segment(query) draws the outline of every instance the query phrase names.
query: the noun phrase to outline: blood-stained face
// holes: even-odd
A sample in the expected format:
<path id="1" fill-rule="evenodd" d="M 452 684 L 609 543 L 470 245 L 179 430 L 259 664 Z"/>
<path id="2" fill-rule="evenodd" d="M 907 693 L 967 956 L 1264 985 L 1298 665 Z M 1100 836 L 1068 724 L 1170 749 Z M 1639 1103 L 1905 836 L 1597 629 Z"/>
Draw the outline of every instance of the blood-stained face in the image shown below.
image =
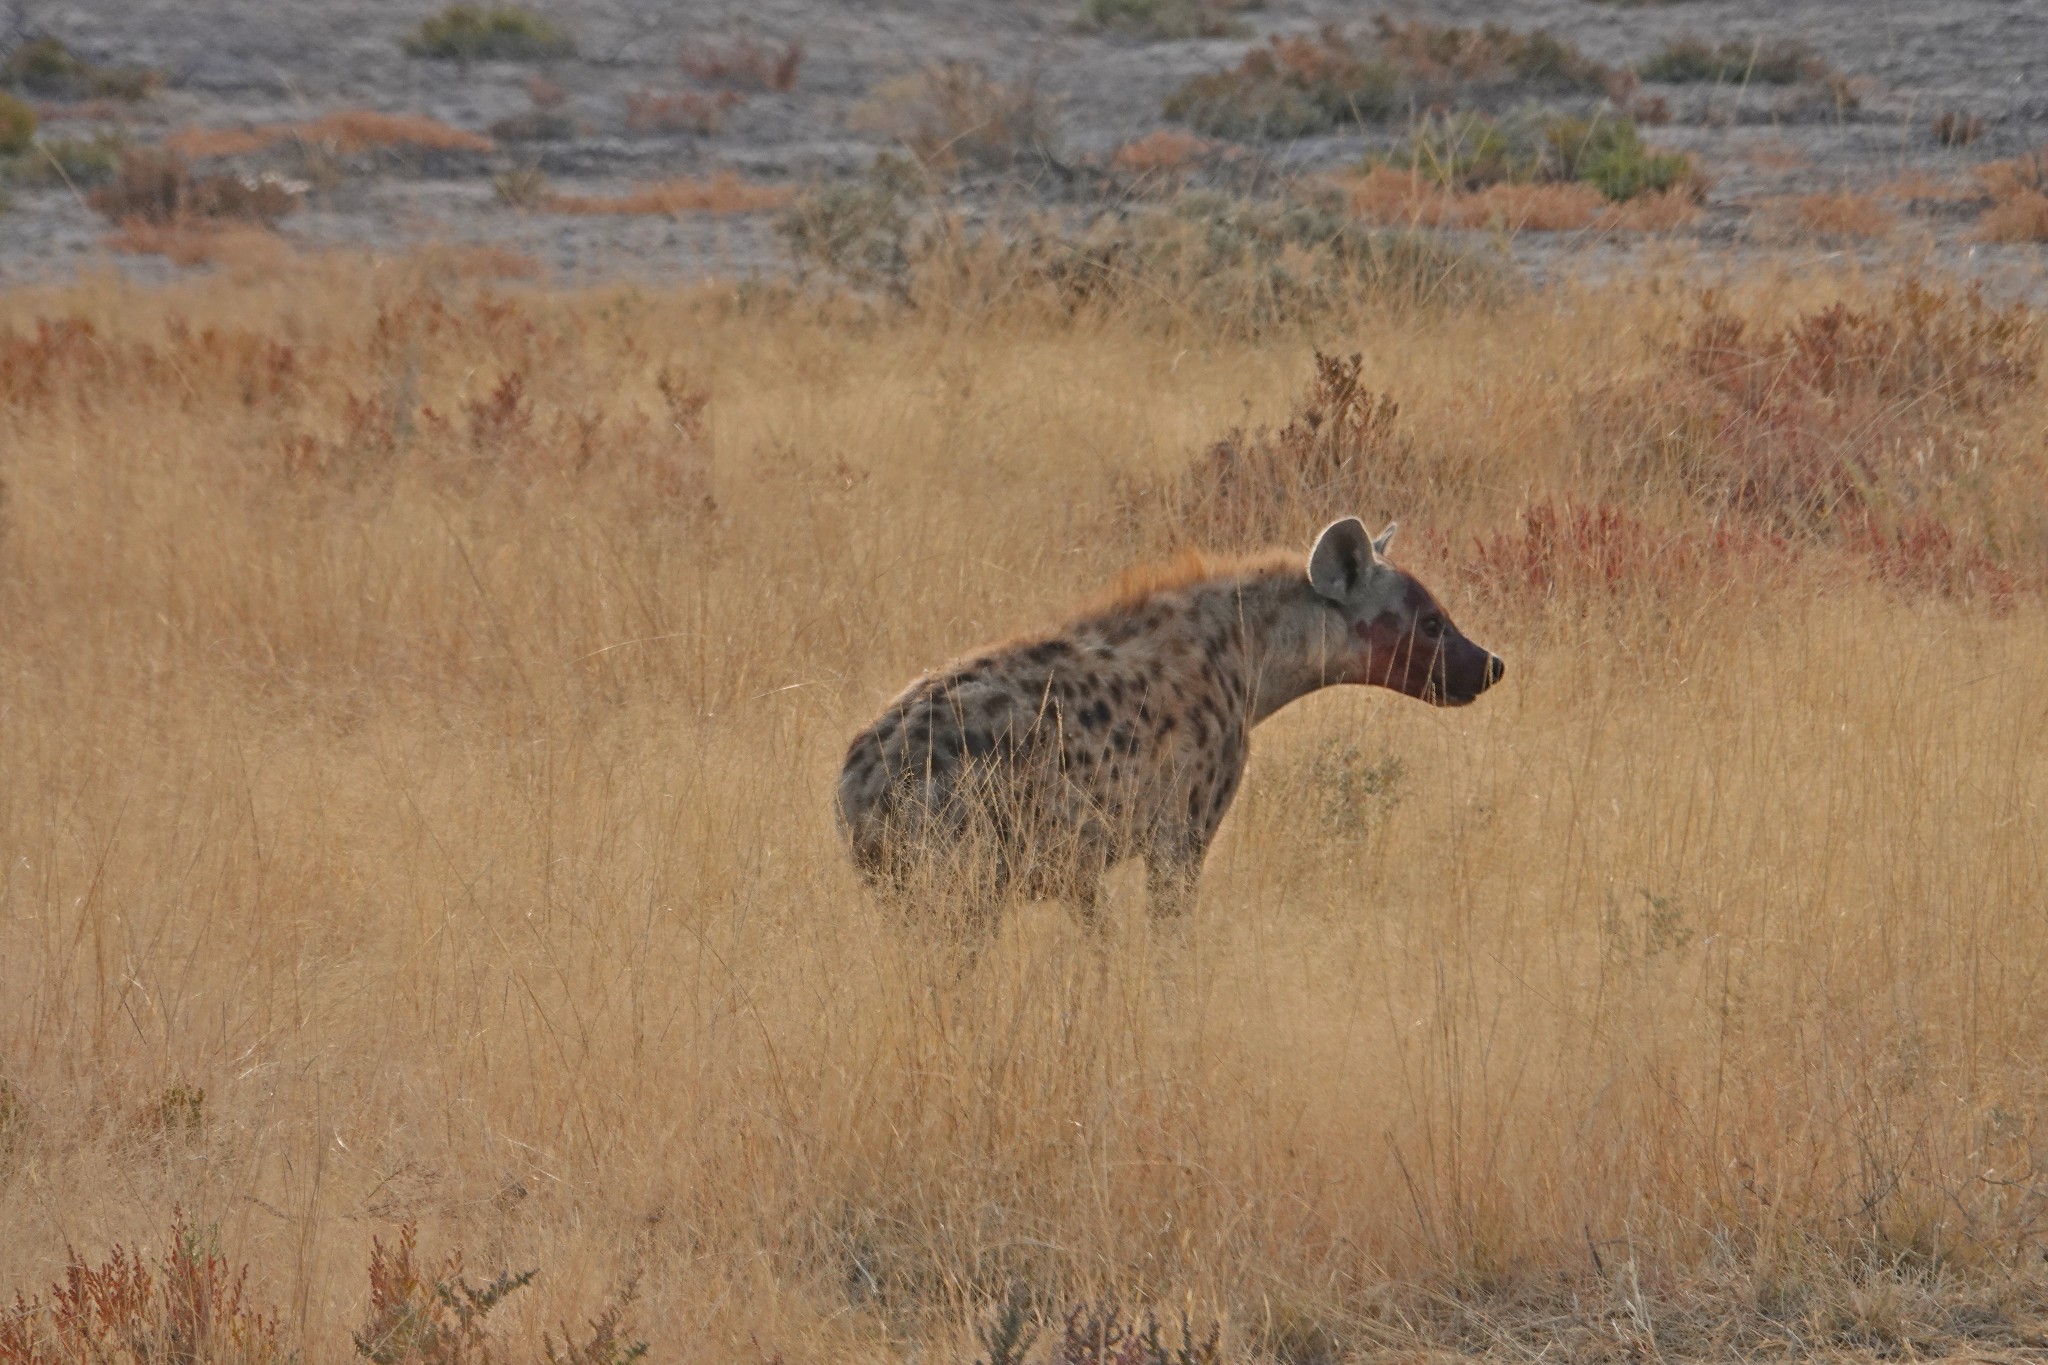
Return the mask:
<path id="1" fill-rule="evenodd" d="M 1310 556 L 1309 577 L 1314 590 L 1345 615 L 1353 664 L 1352 682 L 1383 687 L 1440 706 L 1467 705 L 1504 676 L 1505 662 L 1463 635 L 1431 593 L 1419 582 L 1383 558 L 1395 530 L 1391 525 L 1378 539 L 1369 538 L 1356 518 L 1327 527 Z"/>
<path id="2" fill-rule="evenodd" d="M 1386 688 L 1436 705 L 1457 706 L 1470 703 L 1505 674 L 1505 662 L 1462 634 L 1427 589 L 1407 574 L 1399 574 L 1403 581 L 1396 595 L 1396 604 L 1368 619 L 1357 620 L 1351 628 L 1359 650 L 1357 682 Z"/>

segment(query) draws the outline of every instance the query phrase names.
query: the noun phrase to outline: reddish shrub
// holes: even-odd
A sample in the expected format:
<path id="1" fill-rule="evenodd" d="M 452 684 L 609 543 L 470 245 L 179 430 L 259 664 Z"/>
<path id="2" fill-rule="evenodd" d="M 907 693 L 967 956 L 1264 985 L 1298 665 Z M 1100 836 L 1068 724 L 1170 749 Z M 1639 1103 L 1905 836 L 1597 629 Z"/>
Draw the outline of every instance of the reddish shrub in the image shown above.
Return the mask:
<path id="1" fill-rule="evenodd" d="M 1700 582 L 1703 577 L 1774 571 L 1788 562 L 1793 551 L 1778 537 L 1726 527 L 1700 532 L 1657 526 L 1609 502 L 1588 505 L 1547 499 L 1523 510 L 1521 527 L 1474 541 L 1472 552 L 1457 565 L 1458 576 L 1479 592 L 1501 598 L 1529 594 L 1546 597 L 1583 592 L 1614 594 L 1642 592 L 1659 595 Z"/>
<path id="2" fill-rule="evenodd" d="M 1997 609 L 2007 609 L 2017 592 L 2039 588 L 2038 575 L 2025 575 L 1999 562 L 1983 544 L 1961 540 L 1948 525 L 1929 513 L 1912 513 L 1887 528 L 1875 515 L 1865 512 L 1845 528 L 1844 549 L 1862 558 L 1875 579 L 1905 592 L 1961 600 L 1986 599 Z"/>

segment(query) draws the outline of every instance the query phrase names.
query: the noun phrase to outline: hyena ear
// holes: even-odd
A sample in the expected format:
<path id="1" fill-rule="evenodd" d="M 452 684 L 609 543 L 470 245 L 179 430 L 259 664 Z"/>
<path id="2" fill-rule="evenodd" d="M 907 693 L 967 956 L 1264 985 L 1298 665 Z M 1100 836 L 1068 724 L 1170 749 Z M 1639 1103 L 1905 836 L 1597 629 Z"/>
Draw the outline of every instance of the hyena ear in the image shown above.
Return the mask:
<path id="1" fill-rule="evenodd" d="M 1309 557 L 1308 575 L 1312 588 L 1324 598 L 1342 602 L 1352 596 L 1362 584 L 1376 562 L 1375 547 L 1359 518 L 1351 517 L 1332 523 L 1320 534 Z"/>
<path id="2" fill-rule="evenodd" d="M 1376 557 L 1384 557 L 1398 529 L 1398 522 L 1390 521 L 1386 526 L 1380 536 L 1372 540 L 1372 546 Z"/>

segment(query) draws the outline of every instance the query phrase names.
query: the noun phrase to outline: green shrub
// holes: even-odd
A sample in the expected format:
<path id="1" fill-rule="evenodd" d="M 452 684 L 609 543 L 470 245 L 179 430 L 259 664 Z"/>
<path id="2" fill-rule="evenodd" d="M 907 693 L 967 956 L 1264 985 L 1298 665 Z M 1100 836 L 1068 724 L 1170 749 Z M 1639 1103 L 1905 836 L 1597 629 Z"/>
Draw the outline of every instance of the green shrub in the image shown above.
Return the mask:
<path id="1" fill-rule="evenodd" d="M 1789 85 L 1803 80 L 1824 80 L 1830 71 L 1809 46 L 1796 40 L 1781 40 L 1767 44 L 1732 41 L 1716 47 L 1703 40 L 1689 37 L 1675 40 L 1639 65 L 1638 73 L 1643 80 L 1671 83 L 1764 84 Z"/>
<path id="2" fill-rule="evenodd" d="M 1242 32 L 1245 26 L 1228 11 L 1241 7 L 1230 0 L 1084 0 L 1078 20 L 1080 27 L 1118 32 L 1146 38 L 1166 40 L 1230 36 Z"/>
<path id="3" fill-rule="evenodd" d="M 1550 121 L 1543 131 L 1560 177 L 1592 184 L 1611 200 L 1622 201 L 1647 193 L 1658 193 L 1696 179 L 1691 159 L 1682 153 L 1659 153 L 1645 148 L 1634 120 L 1617 117 L 1585 119 L 1567 118 Z"/>
<path id="4" fill-rule="evenodd" d="M 1684 184 L 1696 178 L 1692 163 L 1686 155 L 1646 149 L 1634 120 L 1620 116 L 1577 117 L 1552 114 L 1512 116 L 1504 120 L 1469 112 L 1427 118 L 1412 129 L 1404 147 L 1368 159 L 1368 166 L 1392 166 L 1448 188 L 1474 190 L 1498 183 L 1583 182 L 1596 186 L 1606 197 L 1618 201 Z"/>
<path id="5" fill-rule="evenodd" d="M 476 60 L 537 60 L 570 55 L 574 50 L 573 41 L 546 18 L 519 6 L 495 6 L 487 9 L 465 4 L 455 4 L 422 21 L 417 30 L 402 41 L 403 50 L 410 56 L 466 62 Z"/>
<path id="6" fill-rule="evenodd" d="M 0 160 L 0 179 L 18 186 L 65 186 L 83 188 L 101 185 L 112 179 L 127 145 L 122 133 L 109 131 L 86 138 L 41 139 L 13 158 Z"/>
<path id="7" fill-rule="evenodd" d="M 144 68 L 98 66 L 74 55 L 61 41 L 51 36 L 23 42 L 0 65 L 0 85 L 49 98 L 63 99 L 104 98 L 138 101 L 153 93 L 162 83 L 161 73 Z"/>
<path id="8" fill-rule="evenodd" d="M 1405 171 L 1414 171 L 1432 183 L 1449 188 L 1476 189 L 1496 183 L 1529 181 L 1541 178 L 1540 144 L 1488 115 L 1471 112 L 1426 117 L 1411 130 L 1404 146 L 1392 152 L 1368 158 L 1368 166 L 1394 166 Z"/>
<path id="9" fill-rule="evenodd" d="M 28 104 L 10 95 L 0 94 L 0 154 L 17 154 L 26 150 L 33 140 L 38 121 L 35 112 Z"/>

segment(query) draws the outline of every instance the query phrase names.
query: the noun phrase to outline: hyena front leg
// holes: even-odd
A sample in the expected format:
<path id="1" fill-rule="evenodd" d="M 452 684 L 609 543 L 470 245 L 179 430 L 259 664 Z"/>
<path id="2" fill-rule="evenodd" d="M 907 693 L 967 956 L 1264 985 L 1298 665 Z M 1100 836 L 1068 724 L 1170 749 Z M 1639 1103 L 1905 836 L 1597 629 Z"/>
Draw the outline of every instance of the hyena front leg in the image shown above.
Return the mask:
<path id="1" fill-rule="evenodd" d="M 1162 923 L 1179 921 L 1193 904 L 1207 847 L 1206 842 L 1182 836 L 1158 841 L 1146 852 L 1148 908 L 1153 921 Z"/>

